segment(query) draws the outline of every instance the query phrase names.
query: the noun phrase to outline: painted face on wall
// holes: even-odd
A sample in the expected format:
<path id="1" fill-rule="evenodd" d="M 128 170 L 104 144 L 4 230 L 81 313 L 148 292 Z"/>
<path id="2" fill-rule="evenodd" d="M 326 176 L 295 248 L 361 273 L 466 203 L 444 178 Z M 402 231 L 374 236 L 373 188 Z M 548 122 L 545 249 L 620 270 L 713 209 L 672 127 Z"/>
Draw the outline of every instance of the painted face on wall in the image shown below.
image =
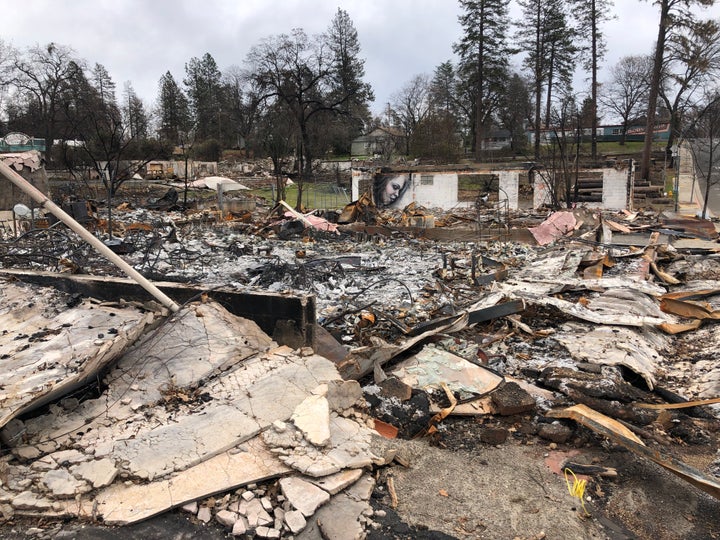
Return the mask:
<path id="1" fill-rule="evenodd" d="M 382 178 L 380 181 L 379 190 L 377 191 L 376 204 L 382 207 L 391 206 L 404 194 L 408 180 L 408 175 L 396 175 Z"/>

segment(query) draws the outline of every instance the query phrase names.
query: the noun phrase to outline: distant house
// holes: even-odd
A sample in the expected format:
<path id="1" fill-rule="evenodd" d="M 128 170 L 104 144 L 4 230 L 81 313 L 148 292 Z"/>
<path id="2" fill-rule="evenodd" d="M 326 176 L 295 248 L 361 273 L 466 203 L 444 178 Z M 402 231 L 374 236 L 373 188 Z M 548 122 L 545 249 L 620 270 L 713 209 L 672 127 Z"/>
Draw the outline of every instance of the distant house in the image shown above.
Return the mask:
<path id="1" fill-rule="evenodd" d="M 493 129 L 488 135 L 482 139 L 482 150 L 500 150 L 510 148 L 512 143 L 511 132 L 506 129 Z"/>
<path id="2" fill-rule="evenodd" d="M 391 153 L 404 153 L 405 139 L 405 134 L 400 130 L 396 128 L 386 127 L 378 127 L 367 134 L 354 139 L 351 144 L 351 157 L 363 156 L 384 155 Z"/>

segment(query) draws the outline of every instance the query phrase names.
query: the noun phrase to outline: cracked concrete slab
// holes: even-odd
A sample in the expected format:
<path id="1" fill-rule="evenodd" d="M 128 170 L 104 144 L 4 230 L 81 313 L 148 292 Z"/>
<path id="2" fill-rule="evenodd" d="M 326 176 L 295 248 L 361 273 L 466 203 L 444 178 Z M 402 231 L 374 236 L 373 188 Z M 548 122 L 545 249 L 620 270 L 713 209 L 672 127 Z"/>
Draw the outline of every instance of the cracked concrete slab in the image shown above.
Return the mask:
<path id="1" fill-rule="evenodd" d="M 77 503 L 67 504 L 66 511 L 71 515 L 78 515 L 82 517 L 101 516 L 106 523 L 121 525 L 137 522 L 191 501 L 236 488 L 245 484 L 259 481 L 287 473 L 289 469 L 272 456 L 258 439 L 254 439 L 242 445 L 236 450 L 225 452 L 186 470 L 163 479 L 145 484 L 118 482 L 107 488 L 101 490 L 93 497 L 82 498 L 80 512 Z"/>
<path id="2" fill-rule="evenodd" d="M 100 517 L 108 524 L 128 524 L 203 497 L 288 473 L 294 466 L 317 476 L 384 462 L 373 451 L 373 432 L 355 417 L 354 407 L 362 402 L 362 392 L 357 382 L 343 382 L 333 362 L 305 350 L 300 355 L 287 347 L 277 347 L 250 322 L 229 315 L 218 305 L 204 303 L 189 306 L 134 346 L 106 377 L 107 390 L 100 398 L 79 403 L 70 410 L 52 404 L 48 413 L 26 421 L 22 430 L 32 452 L 26 454 L 31 463 L 26 467 L 9 465 L 11 504 L 19 493 L 28 492 L 17 501 L 33 511 L 84 517 Z M 255 526 L 272 526 L 275 518 L 261 516 L 262 500 L 244 501 L 248 519 L 256 514 Z M 48 478 L 62 475 L 46 506 L 45 495 L 34 487 L 43 476 Z M 262 432 L 289 437 L 289 443 L 268 448 L 257 435 Z M 317 427 L 317 405 L 326 410 L 325 435 Z M 353 474 L 327 481 L 338 490 L 357 476 Z M 293 415 L 307 436 L 290 421 Z M 24 508 L 13 504 L 14 509 L 22 515 Z M 253 503 L 259 512 L 250 512 Z"/>
<path id="3" fill-rule="evenodd" d="M 0 398 L 0 428 L 22 413 L 46 404 L 85 384 L 133 343 L 155 319 L 156 315 L 136 307 L 104 304 L 87 299 L 73 307 L 68 307 L 68 296 L 55 290 L 1 281 L 0 301 L 0 355 L 3 359 L 3 381 Z"/>

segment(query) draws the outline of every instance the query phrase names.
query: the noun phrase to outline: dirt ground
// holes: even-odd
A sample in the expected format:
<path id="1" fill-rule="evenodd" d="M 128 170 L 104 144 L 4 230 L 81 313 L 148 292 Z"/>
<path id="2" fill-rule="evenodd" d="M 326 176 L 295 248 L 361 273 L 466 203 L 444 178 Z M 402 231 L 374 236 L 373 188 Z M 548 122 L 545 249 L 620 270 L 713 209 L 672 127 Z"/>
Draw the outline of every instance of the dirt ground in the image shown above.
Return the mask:
<path id="1" fill-rule="evenodd" d="M 570 445 L 554 445 L 522 431 L 531 430 L 526 419 L 508 419 L 508 426 L 517 428 L 504 443 L 495 445 L 478 442 L 485 425 L 476 419 L 462 418 L 446 421 L 442 435 L 431 440 L 409 441 L 400 445 L 400 455 L 410 466 L 395 465 L 375 471 L 377 482 L 372 501 L 377 529 L 368 531 L 368 539 L 523 539 L 607 539 L 700 540 L 720 538 L 720 503 L 657 466 L 580 429 Z M 190 518 L 179 509 L 132 526 L 115 528 L 73 522 L 59 523 L 23 518 L 0 527 L 0 539 L 43 538 L 88 540 L 97 539 L 115 540 L 130 538 L 189 540 L 233 538 L 229 533 L 216 523 L 204 524 Z M 565 480 L 556 468 L 570 456 L 574 461 L 617 468 L 617 478 L 590 477 L 587 484 L 585 510 L 568 492 Z M 682 457 L 697 466 L 706 462 L 714 444 L 703 448 L 687 450 Z M 398 505 L 393 509 L 388 489 L 388 478 L 393 479 Z"/>

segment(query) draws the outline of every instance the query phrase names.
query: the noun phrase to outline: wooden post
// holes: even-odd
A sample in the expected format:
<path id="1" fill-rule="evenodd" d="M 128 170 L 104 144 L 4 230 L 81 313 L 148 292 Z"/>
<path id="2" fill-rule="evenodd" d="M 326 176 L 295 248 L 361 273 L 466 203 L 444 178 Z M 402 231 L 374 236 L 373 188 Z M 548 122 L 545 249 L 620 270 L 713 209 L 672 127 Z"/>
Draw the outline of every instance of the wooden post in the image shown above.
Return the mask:
<path id="1" fill-rule="evenodd" d="M 179 306 L 125 261 L 111 250 L 102 242 L 76 221 L 41 192 L 1 160 L 0 161 L 0 173 L 29 196 L 37 203 L 49 211 L 94 248 L 102 255 L 121 270 L 129 277 L 134 280 L 164 306 L 174 312 L 179 311 Z"/>

